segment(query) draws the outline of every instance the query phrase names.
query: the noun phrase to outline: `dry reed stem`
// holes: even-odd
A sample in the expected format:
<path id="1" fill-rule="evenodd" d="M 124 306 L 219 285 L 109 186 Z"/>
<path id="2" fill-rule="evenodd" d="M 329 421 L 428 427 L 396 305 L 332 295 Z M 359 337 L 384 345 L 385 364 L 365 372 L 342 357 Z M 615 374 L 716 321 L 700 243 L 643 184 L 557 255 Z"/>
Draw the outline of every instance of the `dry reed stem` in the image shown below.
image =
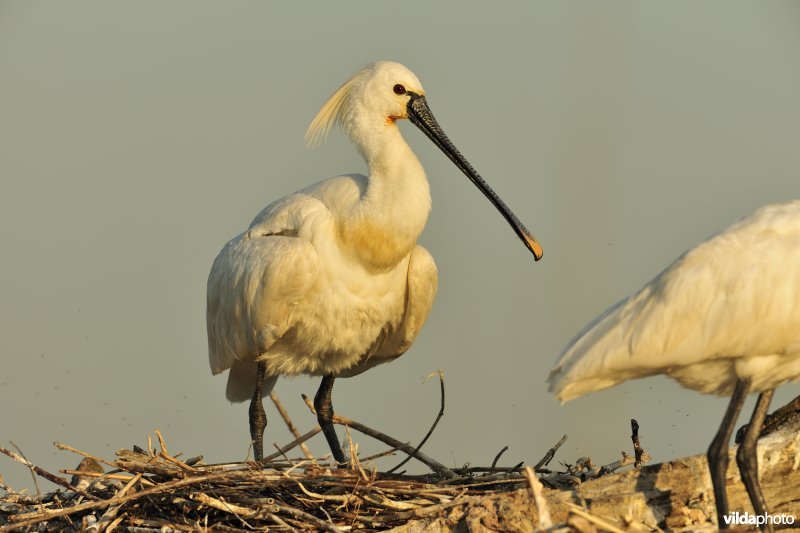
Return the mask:
<path id="1" fill-rule="evenodd" d="M 262 464 L 265 464 L 283 455 L 290 450 L 311 438 L 321 432 L 321 428 L 318 426 L 296 439 L 295 440 L 280 448 L 277 453 L 273 454 L 262 459 Z"/>
<path id="2" fill-rule="evenodd" d="M 158 439 L 160 448 L 161 448 L 161 452 L 166 455 L 168 455 L 168 453 L 164 439 L 159 429 L 155 429 L 154 431 Z"/>
<path id="3" fill-rule="evenodd" d="M 109 524 L 113 522 L 122 505 L 116 505 L 110 507 L 93 526 L 87 528 L 87 532 L 89 533 L 102 532 Z M 115 497 L 119 497 L 124 496 L 141 478 L 142 476 L 141 472 L 135 476 L 123 487 L 115 494 Z"/>
<path id="4" fill-rule="evenodd" d="M 58 471 L 63 474 L 74 475 L 78 475 L 86 477 L 98 478 L 102 478 L 110 480 L 124 481 L 126 482 L 136 476 L 125 474 L 115 474 L 96 472 L 92 472 L 69 469 L 63 469 Z"/>
<path id="5" fill-rule="evenodd" d="M 548 504 L 543 492 L 543 487 L 533 470 L 529 467 L 525 467 L 524 472 L 528 482 L 532 498 L 537 508 L 538 514 L 538 527 L 541 529 L 550 529 L 553 525 Z"/>
<path id="6" fill-rule="evenodd" d="M 71 446 L 58 442 L 54 442 L 53 444 L 57 449 L 71 452 L 94 460 L 100 463 L 104 464 L 113 468 L 117 468 L 116 464 L 108 461 L 99 457 L 77 449 Z"/>
<path id="7" fill-rule="evenodd" d="M 276 393 L 272 391 L 269 396 L 283 420 L 289 430 L 295 438 L 299 438 L 301 436 L 297 428 L 290 417 Z M 304 442 L 300 442 L 299 446 L 305 457 L 313 461 L 315 458 Z"/>
<path id="8" fill-rule="evenodd" d="M 196 473 L 197 471 L 196 469 L 190 466 L 174 457 L 169 455 L 162 451 L 159 454 L 160 457 L 173 464 L 174 464 L 186 472 L 191 473 Z"/>
<path id="9" fill-rule="evenodd" d="M 601 517 L 592 514 L 577 505 L 567 502 L 567 505 L 571 513 L 576 515 L 594 524 L 604 530 L 609 531 L 612 533 L 625 533 L 627 532 L 611 522 Z"/>

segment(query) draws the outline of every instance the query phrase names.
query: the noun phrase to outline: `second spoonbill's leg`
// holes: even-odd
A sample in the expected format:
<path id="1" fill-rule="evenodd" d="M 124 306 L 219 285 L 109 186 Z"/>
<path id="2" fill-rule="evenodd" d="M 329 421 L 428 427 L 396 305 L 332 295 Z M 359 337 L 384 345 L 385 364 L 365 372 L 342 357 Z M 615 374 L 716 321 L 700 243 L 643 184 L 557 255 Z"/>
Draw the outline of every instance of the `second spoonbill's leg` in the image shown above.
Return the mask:
<path id="1" fill-rule="evenodd" d="M 332 390 L 335 376 L 327 375 L 323 378 L 314 399 L 314 405 L 317 415 L 318 421 L 328 443 L 334 458 L 339 463 L 345 463 L 345 457 L 335 431 L 333 421 Z"/>
<path id="2" fill-rule="evenodd" d="M 759 483 L 758 475 L 757 443 L 766 416 L 768 408 L 774 393 L 774 388 L 760 393 L 750 421 L 736 455 L 736 460 L 739 467 L 740 475 L 747 491 L 756 514 L 764 516 L 768 512 L 766 503 Z M 765 523 L 761 529 L 772 531 L 772 524 Z"/>
<path id="3" fill-rule="evenodd" d="M 729 442 L 735 424 L 750 388 L 751 381 L 750 378 L 737 380 L 732 396 L 719 429 L 708 450 L 707 457 L 714 492 L 717 515 L 717 524 L 720 529 L 725 529 L 729 526 L 724 521 L 723 517 L 729 514 L 729 508 L 726 491 L 726 474 L 729 461 Z"/>
<path id="4" fill-rule="evenodd" d="M 266 414 L 262 403 L 263 389 L 266 371 L 266 362 L 260 361 L 257 366 L 257 370 L 256 385 L 249 409 L 249 417 L 251 438 L 253 447 L 254 459 L 260 462 L 263 458 L 263 435 L 267 422 Z"/>

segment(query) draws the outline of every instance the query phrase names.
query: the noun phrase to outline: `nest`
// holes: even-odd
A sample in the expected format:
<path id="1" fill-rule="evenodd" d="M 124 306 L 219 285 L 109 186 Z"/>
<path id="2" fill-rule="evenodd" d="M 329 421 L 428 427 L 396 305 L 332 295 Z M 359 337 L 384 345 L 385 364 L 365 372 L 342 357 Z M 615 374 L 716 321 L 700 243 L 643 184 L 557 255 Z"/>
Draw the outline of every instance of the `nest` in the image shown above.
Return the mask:
<path id="1" fill-rule="evenodd" d="M 472 509 L 499 494 L 500 499 L 524 489 L 526 506 L 534 504 L 539 530 L 554 528 L 543 487 L 567 491 L 590 479 L 600 478 L 630 464 L 637 469 L 650 459 L 639 442 L 639 423 L 631 419 L 632 456 L 623 451 L 621 459 L 602 467 L 585 456 L 554 471 L 547 467 L 567 438 L 565 434 L 535 465 L 496 466 L 507 447 L 502 448 L 488 467 L 449 468 L 419 451 L 444 413 L 444 387 L 442 382 L 441 410 L 425 438 L 414 447 L 350 419 L 336 415 L 333 421 L 386 443 L 390 450 L 373 457 L 360 458 L 357 445 L 349 439 L 350 465 L 334 465 L 327 457 L 315 458 L 303 443 L 321 431 L 317 428 L 301 436 L 276 396 L 271 396 L 276 408 L 297 438 L 263 460 L 220 464 L 205 464 L 201 456 L 183 459 L 180 453 L 171 454 L 161 433 L 155 430 L 156 441 L 148 436 L 147 448 L 121 449 L 114 460 L 106 460 L 57 442 L 55 447 L 82 456 L 77 470 L 60 470 L 72 479 L 53 474 L 29 462 L 18 448 L 16 452 L 0 447 L 0 452 L 27 466 L 34 477 L 41 476 L 62 487 L 54 492 L 41 493 L 37 483 L 36 495 L 12 490 L 0 479 L 0 531 L 123 531 L 142 532 L 199 531 L 310 530 L 314 531 L 387 530 L 416 520 L 424 525 L 436 523 L 454 526 Z M 613 531 L 621 530 L 608 521 L 570 502 L 566 511 L 552 508 L 555 499 L 550 491 L 550 507 L 572 530 L 591 531 L 597 528 Z M 761 436 L 800 420 L 800 396 L 768 417 Z M 372 465 L 376 458 L 396 452 L 406 453 L 407 459 L 388 472 L 378 472 Z M 412 457 L 430 467 L 430 474 L 408 475 L 393 472 Z M 612 482 L 608 488 L 611 509 L 618 508 L 619 487 Z M 675 473 L 690 471 L 706 460 L 700 456 L 693 467 L 675 467 Z M 681 515 L 664 521 L 687 518 L 668 501 L 669 513 Z M 298 448 L 304 457 L 288 458 L 288 454 Z M 785 478 L 785 472 L 777 470 L 765 473 Z M 676 487 L 692 484 L 673 480 Z M 795 461 L 787 455 L 784 463 Z M 701 489 L 691 488 L 692 495 Z"/>
<path id="2" fill-rule="evenodd" d="M 0 501 L 1 531 L 30 528 L 41 531 L 88 530 L 171 531 L 251 531 L 255 529 L 344 531 L 353 529 L 372 530 L 388 529 L 416 518 L 436 515 L 467 501 L 470 497 L 511 490 L 527 482 L 523 475 L 509 471 L 474 475 L 475 468 L 461 469 L 454 479 L 443 480 L 436 474 L 425 476 L 396 475 L 366 469 L 351 448 L 351 468 L 337 468 L 321 460 L 304 459 L 205 465 L 200 457 L 184 460 L 169 454 L 158 431 L 160 448 L 119 450 L 115 461 L 107 461 L 62 444 L 57 447 L 85 456 L 77 470 L 61 471 L 74 476 L 70 482 L 27 463 L 36 473 L 60 484 L 66 489 L 34 496 L 10 491 Z M 28 463 L 19 453 L 2 450 L 20 462 Z"/>
<path id="3" fill-rule="evenodd" d="M 589 458 L 582 458 L 556 472 L 547 468 L 566 438 L 566 434 L 533 466 L 500 467 L 496 465 L 507 447 L 502 448 L 489 467 L 448 468 L 419 451 L 444 413 L 444 389 L 442 381 L 441 410 L 425 438 L 416 448 L 350 419 L 336 415 L 334 422 L 387 443 L 391 449 L 376 456 L 361 458 L 356 445 L 350 440 L 350 465 L 336 465 L 325 458 L 315 458 L 302 443 L 319 432 L 319 427 L 300 436 L 276 396 L 271 398 L 296 439 L 260 462 L 249 461 L 223 464 L 204 464 L 202 456 L 182 459 L 182 453 L 170 454 L 161 432 L 155 431 L 156 442 L 149 436 L 147 448 L 120 449 L 115 460 L 106 460 L 58 442 L 55 446 L 83 457 L 77 469 L 60 471 L 72 479 L 52 474 L 28 461 L 22 453 L 0 448 L 0 452 L 29 467 L 33 473 L 63 487 L 55 492 L 31 494 L 14 491 L 0 480 L 0 488 L 7 493 L 0 498 L 0 531 L 197 531 L 310 530 L 314 531 L 387 530 L 415 519 L 430 520 L 447 516 L 457 508 L 484 496 L 528 487 L 535 500 L 543 485 L 553 488 L 568 488 L 591 478 L 602 476 L 629 464 L 641 465 L 649 458 L 638 443 L 638 424 L 632 420 L 634 456 L 623 453 L 622 459 L 604 467 L 595 466 Z M 399 451 L 429 466 L 430 475 L 406 475 L 392 472 L 378 472 L 371 464 L 378 457 Z M 286 454 L 299 447 L 305 456 L 291 460 Z"/>

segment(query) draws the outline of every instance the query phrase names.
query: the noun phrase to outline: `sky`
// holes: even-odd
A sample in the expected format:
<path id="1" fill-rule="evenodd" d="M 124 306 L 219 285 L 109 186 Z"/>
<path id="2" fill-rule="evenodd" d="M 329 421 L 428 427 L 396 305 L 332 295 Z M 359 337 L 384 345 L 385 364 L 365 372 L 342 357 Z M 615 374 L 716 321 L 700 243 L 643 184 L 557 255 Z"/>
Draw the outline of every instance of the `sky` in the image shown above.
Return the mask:
<path id="1" fill-rule="evenodd" d="M 65 3 L 13 0 L 0 3 L 0 325 L 1 447 L 13 441 L 33 463 L 51 471 L 76 466 L 80 458 L 53 448 L 54 440 L 108 458 L 121 448 L 147 444 L 147 435 L 160 428 L 171 450 L 215 462 L 245 459 L 249 444 L 246 404 L 231 404 L 224 398 L 225 378 L 209 373 L 205 327 L 205 283 L 212 262 L 225 241 L 240 233 L 269 202 L 326 177 L 367 169 L 342 132 L 332 132 L 324 146 L 311 150 L 302 141 L 306 128 L 328 96 L 362 65 L 381 58 L 402 62 L 415 72 L 426 89 L 428 102 L 450 138 L 542 243 L 545 258 L 536 264 L 498 213 L 434 145 L 409 123 L 400 128 L 429 174 L 434 208 L 420 242 L 434 255 L 439 269 L 439 293 L 429 320 L 413 347 L 402 358 L 354 378 L 338 380 L 334 389 L 335 411 L 413 444 L 425 434 L 439 409 L 439 386 L 425 377 L 441 368 L 446 378 L 446 413 L 424 451 L 447 466 L 488 465 L 503 446 L 510 446 L 499 464 L 534 463 L 565 433 L 570 437 L 555 459 L 569 463 L 584 455 L 604 464 L 631 450 L 629 418 L 639 420 L 642 444 L 657 462 L 706 452 L 728 400 L 698 395 L 662 377 L 630 382 L 562 406 L 546 391 L 545 376 L 568 340 L 606 307 L 641 287 L 685 250 L 764 204 L 800 198 L 800 57 L 799 6 L 793 2 L 505 2 L 339 2 L 335 3 L 171 1 L 81 1 Z M 299 396 L 316 392 L 318 378 L 280 379 L 275 389 L 302 433 L 317 424 Z M 265 449 L 293 438 L 268 400 Z M 28 470 L 0 456 L 0 474 L 14 488 L 33 488 Z M 800 385 L 786 385 L 776 394 L 775 407 L 800 394 Z M 353 435 L 365 454 L 385 449 L 365 436 Z M 328 453 L 321 435 L 309 443 L 318 454 Z M 389 469 L 398 457 L 377 465 Z"/>

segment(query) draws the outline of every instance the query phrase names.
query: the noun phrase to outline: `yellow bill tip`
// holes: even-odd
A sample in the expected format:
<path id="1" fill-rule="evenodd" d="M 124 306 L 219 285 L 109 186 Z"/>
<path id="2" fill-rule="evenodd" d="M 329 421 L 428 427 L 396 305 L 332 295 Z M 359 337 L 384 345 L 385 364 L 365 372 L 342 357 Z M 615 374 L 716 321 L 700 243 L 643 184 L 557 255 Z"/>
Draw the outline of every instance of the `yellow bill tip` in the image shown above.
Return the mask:
<path id="1" fill-rule="evenodd" d="M 535 261 L 541 260 L 543 256 L 543 250 L 541 246 L 538 242 L 534 237 L 530 235 L 526 235 L 525 238 L 526 244 L 527 246 L 534 256 Z"/>

